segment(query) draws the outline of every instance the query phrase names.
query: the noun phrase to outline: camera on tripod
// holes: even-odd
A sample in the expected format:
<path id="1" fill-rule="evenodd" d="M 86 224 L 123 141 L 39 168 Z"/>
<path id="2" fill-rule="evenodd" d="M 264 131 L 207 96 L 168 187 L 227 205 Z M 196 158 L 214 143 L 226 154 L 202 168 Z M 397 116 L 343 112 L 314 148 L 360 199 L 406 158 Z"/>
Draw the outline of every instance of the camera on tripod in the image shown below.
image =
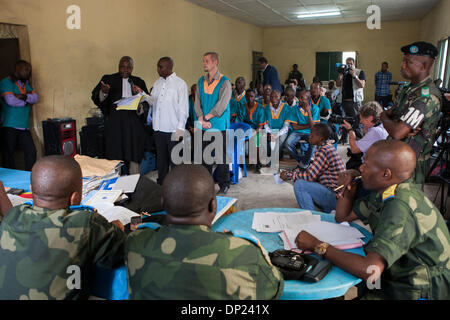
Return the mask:
<path id="1" fill-rule="evenodd" d="M 342 125 L 344 120 L 353 126 L 355 123 L 356 122 L 354 117 L 345 116 L 345 117 L 335 114 L 331 114 L 331 115 L 328 121 L 332 123 Z"/>

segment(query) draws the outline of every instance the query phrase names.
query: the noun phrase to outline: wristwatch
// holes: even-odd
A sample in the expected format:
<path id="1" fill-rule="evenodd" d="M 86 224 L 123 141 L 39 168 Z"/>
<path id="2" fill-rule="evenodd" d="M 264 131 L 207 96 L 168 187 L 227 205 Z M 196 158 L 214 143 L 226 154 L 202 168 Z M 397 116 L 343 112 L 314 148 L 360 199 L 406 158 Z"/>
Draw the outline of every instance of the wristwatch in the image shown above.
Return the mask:
<path id="1" fill-rule="evenodd" d="M 321 243 L 314 248 L 314 252 L 320 256 L 323 256 L 326 252 L 330 244 L 324 242 L 322 243 Z"/>

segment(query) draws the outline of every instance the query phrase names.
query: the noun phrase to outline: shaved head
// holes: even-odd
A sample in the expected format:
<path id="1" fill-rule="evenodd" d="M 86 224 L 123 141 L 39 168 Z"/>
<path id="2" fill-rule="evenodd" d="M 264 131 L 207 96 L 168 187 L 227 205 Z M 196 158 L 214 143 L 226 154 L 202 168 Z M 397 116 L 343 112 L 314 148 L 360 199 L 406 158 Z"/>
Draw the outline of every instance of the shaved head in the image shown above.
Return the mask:
<path id="1" fill-rule="evenodd" d="M 163 181 L 163 196 L 164 208 L 167 213 L 169 220 L 180 222 L 179 224 L 196 224 L 191 221 L 202 221 L 210 223 L 216 212 L 216 206 L 215 185 L 212 176 L 204 166 L 200 165 L 182 165 L 174 167 Z"/>
<path id="2" fill-rule="evenodd" d="M 406 180 L 410 177 L 416 166 L 416 155 L 410 146 L 403 142 L 398 140 L 382 140 L 373 144 L 370 148 L 374 148 L 375 160 L 378 165 L 382 168 L 388 168 L 392 170 L 394 175 L 402 180 Z"/>
<path id="3" fill-rule="evenodd" d="M 80 193 L 81 197 L 82 185 L 82 173 L 79 164 L 71 158 L 60 156 L 48 156 L 36 162 L 31 171 L 31 185 L 33 196 L 33 201 L 37 203 L 49 204 L 51 209 L 54 204 L 64 204 L 68 204 L 67 207 L 71 205 L 69 202 L 74 193 Z M 47 205 L 42 207 L 49 207 Z"/>
<path id="4" fill-rule="evenodd" d="M 416 166 L 416 155 L 410 146 L 403 142 L 398 140 L 382 140 L 373 144 L 364 156 L 364 162 L 360 169 L 362 176 L 364 187 L 369 190 L 382 190 L 392 185 L 401 183 L 409 179 Z"/>

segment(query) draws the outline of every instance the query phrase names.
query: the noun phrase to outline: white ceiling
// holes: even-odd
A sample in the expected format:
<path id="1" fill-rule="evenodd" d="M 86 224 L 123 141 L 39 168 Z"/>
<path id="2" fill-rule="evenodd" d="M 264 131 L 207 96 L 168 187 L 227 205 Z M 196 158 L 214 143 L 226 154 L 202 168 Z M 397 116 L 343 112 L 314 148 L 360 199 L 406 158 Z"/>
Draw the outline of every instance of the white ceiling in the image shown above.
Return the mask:
<path id="1" fill-rule="evenodd" d="M 223 15 L 227 16 L 262 27 L 285 26 L 329 24 L 360 22 L 365 22 L 370 15 L 366 13 L 369 5 L 378 5 L 381 10 L 381 21 L 398 20 L 419 19 L 424 17 L 440 0 L 185 0 L 211 10 Z M 337 17 L 297 19 L 297 14 L 321 11 L 331 11 L 337 9 L 341 11 L 342 15 Z"/>

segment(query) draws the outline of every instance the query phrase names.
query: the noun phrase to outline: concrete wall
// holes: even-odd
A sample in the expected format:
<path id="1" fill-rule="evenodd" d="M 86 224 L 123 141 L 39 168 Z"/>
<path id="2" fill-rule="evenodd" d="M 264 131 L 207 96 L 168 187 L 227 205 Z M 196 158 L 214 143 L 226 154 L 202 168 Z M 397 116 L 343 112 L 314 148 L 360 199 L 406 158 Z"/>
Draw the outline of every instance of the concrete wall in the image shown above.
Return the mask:
<path id="1" fill-rule="evenodd" d="M 280 76 L 280 80 L 284 83 L 293 64 L 297 63 L 308 85 L 311 83 L 316 71 L 316 52 L 337 51 L 357 51 L 358 68 L 364 69 L 367 80 L 364 92 L 366 101 L 373 99 L 375 90 L 374 81 L 374 75 L 380 69 L 382 61 L 388 61 L 394 80 L 402 80 L 399 70 L 402 59 L 400 47 L 419 39 L 420 35 L 420 20 L 411 21 L 382 22 L 380 30 L 368 30 L 365 23 L 360 23 L 329 25 L 269 28 L 264 29 L 264 54 L 272 65 L 278 69 Z"/>
<path id="2" fill-rule="evenodd" d="M 421 20 L 421 40 L 435 44 L 433 45 L 437 45 L 438 41 L 446 38 L 450 36 L 450 0 L 442 0 Z"/>
<path id="3" fill-rule="evenodd" d="M 40 96 L 40 102 L 33 109 L 32 131 L 42 147 L 42 134 L 41 121 L 47 118 L 71 116 L 77 120 L 78 130 L 83 126 L 89 110 L 95 106 L 90 99 L 90 93 L 103 74 L 117 72 L 118 61 L 122 55 L 131 55 L 135 61 L 134 74 L 143 78 L 150 88 L 157 78 L 156 63 L 160 57 L 170 55 L 175 61 L 175 72 L 187 82 L 190 87 L 202 74 L 202 54 L 208 51 L 217 51 L 221 58 L 219 68 L 221 72 L 233 79 L 241 75 L 247 78 L 251 77 L 252 50 L 262 51 L 263 29 L 223 16 L 182 0 L 14 0 L 0 0 L 0 22 L 26 26 L 21 29 L 21 42 L 24 48 L 23 58 L 31 58 L 33 69 L 33 84 Z M 75 4 L 81 7 L 81 30 L 67 30 L 66 21 L 69 16 L 66 12 L 67 6 Z M 26 45 L 27 40 L 26 29 L 28 32 L 29 46 Z"/>

